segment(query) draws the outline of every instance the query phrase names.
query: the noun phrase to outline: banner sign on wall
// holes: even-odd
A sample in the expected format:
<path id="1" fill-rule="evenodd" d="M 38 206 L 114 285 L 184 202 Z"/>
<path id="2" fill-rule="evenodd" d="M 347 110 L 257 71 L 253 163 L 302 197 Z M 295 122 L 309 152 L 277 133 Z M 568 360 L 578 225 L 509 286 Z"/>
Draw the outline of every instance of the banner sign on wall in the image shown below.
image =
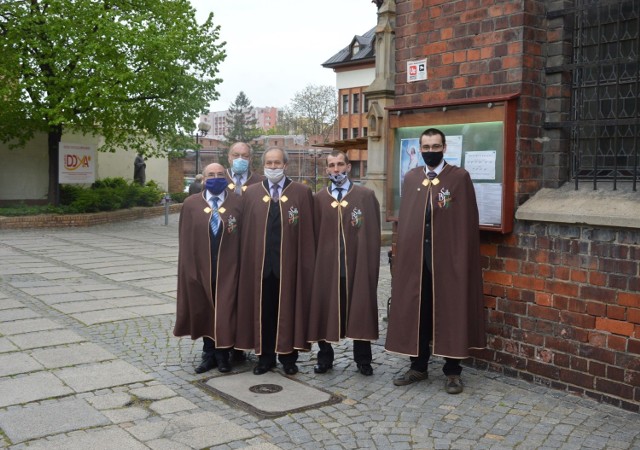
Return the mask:
<path id="1" fill-rule="evenodd" d="M 421 59 L 423 60 L 409 61 L 407 63 L 407 82 L 423 81 L 427 79 L 427 59 Z"/>
<path id="2" fill-rule="evenodd" d="M 92 184 L 95 180 L 96 157 L 95 155 L 96 149 L 95 145 L 84 144 L 64 143 L 61 142 L 59 149 L 59 184 Z"/>

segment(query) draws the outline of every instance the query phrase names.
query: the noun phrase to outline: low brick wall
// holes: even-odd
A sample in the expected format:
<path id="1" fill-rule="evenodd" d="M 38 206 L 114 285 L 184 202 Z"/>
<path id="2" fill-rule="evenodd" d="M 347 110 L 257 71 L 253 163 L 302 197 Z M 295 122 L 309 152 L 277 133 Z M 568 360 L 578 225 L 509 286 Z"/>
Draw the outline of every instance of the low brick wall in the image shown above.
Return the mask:
<path id="1" fill-rule="evenodd" d="M 47 214 L 30 216 L 10 217 L 0 217 L 0 229 L 22 229 L 45 228 L 87 227 L 97 225 L 160 216 L 165 213 L 165 206 L 157 206 L 155 207 L 138 207 L 116 211 L 82 214 L 66 214 L 62 215 L 54 214 Z M 182 203 L 169 205 L 169 212 L 174 214 L 181 211 Z"/>

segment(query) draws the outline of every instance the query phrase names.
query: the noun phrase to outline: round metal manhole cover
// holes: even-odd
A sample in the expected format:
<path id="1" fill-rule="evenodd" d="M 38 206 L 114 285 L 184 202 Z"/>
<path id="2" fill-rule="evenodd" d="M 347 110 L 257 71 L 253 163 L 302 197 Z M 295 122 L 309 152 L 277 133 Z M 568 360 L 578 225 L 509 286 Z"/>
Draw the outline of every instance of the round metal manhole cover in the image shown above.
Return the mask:
<path id="1" fill-rule="evenodd" d="M 271 394 L 279 392 L 283 390 L 282 386 L 277 385 L 273 384 L 258 384 L 260 385 L 255 385 L 250 387 L 249 390 L 252 392 L 259 394 Z"/>

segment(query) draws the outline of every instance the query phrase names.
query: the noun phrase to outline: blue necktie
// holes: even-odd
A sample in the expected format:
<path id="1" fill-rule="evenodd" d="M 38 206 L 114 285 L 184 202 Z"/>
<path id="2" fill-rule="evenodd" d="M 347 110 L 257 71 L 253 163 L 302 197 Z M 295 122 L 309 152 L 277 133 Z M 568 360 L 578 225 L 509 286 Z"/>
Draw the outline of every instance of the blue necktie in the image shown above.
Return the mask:
<path id="1" fill-rule="evenodd" d="M 218 197 L 214 197 L 212 198 L 213 204 L 213 208 L 210 225 L 213 233 L 215 235 L 217 234 L 219 227 L 220 217 L 218 211 L 218 202 L 219 198 Z"/>
<path id="2" fill-rule="evenodd" d="M 427 175 L 429 179 L 429 180 L 433 180 L 437 176 L 436 172 L 433 171 L 429 171 L 427 174 Z"/>
<path id="3" fill-rule="evenodd" d="M 242 194 L 242 191 L 241 176 L 237 174 L 235 176 L 235 186 L 236 184 L 235 192 L 239 194 Z"/>
<path id="4" fill-rule="evenodd" d="M 340 202 L 342 198 L 342 194 L 343 188 L 336 188 L 337 194 L 337 198 L 338 202 Z"/>
<path id="5" fill-rule="evenodd" d="M 278 184 L 274 184 L 273 186 L 272 184 L 272 198 L 274 202 L 278 202 L 279 198 L 279 186 Z"/>

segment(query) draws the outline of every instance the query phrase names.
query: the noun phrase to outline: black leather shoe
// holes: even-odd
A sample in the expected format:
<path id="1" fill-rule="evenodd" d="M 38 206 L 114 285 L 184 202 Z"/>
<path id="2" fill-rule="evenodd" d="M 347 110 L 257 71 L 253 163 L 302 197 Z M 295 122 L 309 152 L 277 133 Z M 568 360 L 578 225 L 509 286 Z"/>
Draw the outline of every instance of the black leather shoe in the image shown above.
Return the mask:
<path id="1" fill-rule="evenodd" d="M 373 375 L 373 370 L 371 364 L 357 364 L 357 367 L 359 371 L 362 375 L 369 376 Z"/>
<path id="2" fill-rule="evenodd" d="M 314 373 L 318 374 L 322 374 L 326 373 L 329 369 L 332 369 L 333 365 L 331 364 L 322 363 L 318 363 L 318 364 L 314 366 Z"/>
<path id="3" fill-rule="evenodd" d="M 218 370 L 219 372 L 223 373 L 227 373 L 231 371 L 231 367 L 228 356 L 227 354 L 226 357 L 222 355 L 216 355 L 216 359 Z"/>
<path id="4" fill-rule="evenodd" d="M 274 365 L 262 364 L 259 363 L 254 367 L 253 371 L 254 375 L 262 375 L 269 371 L 274 367 L 276 367 Z"/>
<path id="5" fill-rule="evenodd" d="M 292 365 L 288 365 L 284 366 L 284 370 L 285 374 L 290 375 L 294 375 L 298 373 L 298 368 L 296 364 L 290 364 Z"/>
<path id="6" fill-rule="evenodd" d="M 217 362 L 215 357 L 211 355 L 207 356 L 204 356 L 201 361 L 200 365 L 195 368 L 195 372 L 198 374 L 206 372 L 216 367 L 217 367 Z"/>

